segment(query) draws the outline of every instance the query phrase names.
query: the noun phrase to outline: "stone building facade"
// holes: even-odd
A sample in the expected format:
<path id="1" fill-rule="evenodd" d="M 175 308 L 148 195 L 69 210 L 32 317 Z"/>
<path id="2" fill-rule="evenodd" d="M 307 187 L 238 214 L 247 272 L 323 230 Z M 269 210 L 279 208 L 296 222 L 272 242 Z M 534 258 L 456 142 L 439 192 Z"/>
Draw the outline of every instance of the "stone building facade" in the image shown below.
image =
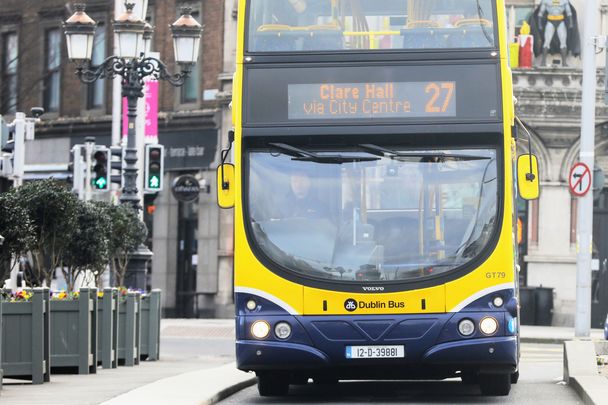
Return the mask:
<path id="1" fill-rule="evenodd" d="M 147 19 L 155 28 L 152 51 L 158 52 L 171 71 L 176 70 L 169 26 L 179 15 L 181 6 L 193 8 L 193 15 L 204 27 L 199 60 L 191 78 L 183 88 L 175 88 L 164 81 L 160 83 L 159 102 L 158 142 L 166 147 L 164 190 L 156 195 L 145 195 L 145 220 L 151 232 L 149 241 L 155 255 L 150 267 L 149 287 L 163 289 L 163 308 L 167 316 L 228 316 L 232 302 L 232 251 L 231 236 L 220 236 L 220 228 L 229 229 L 229 218 L 217 208 L 214 195 L 215 179 L 214 169 L 219 159 L 220 146 L 227 131 L 224 126 L 230 123 L 228 111 L 231 73 L 224 63 L 225 46 L 224 33 L 225 14 L 232 20 L 232 1 L 226 8 L 223 0 L 149 0 Z M 96 136 L 96 143 L 109 146 L 112 142 L 113 83 L 109 80 L 100 81 L 94 85 L 82 85 L 74 74 L 75 66 L 69 62 L 61 23 L 73 13 L 72 3 L 59 0 L 1 0 L 0 8 L 0 114 L 11 117 L 15 111 L 26 111 L 35 106 L 43 106 L 47 111 L 37 129 L 36 140 L 26 144 L 26 180 L 45 177 L 67 178 L 71 146 L 83 143 L 85 137 Z M 115 7 L 122 8 L 124 1 L 118 0 L 87 0 L 87 13 L 99 23 L 94 50 L 94 64 L 113 54 L 112 21 L 115 15 Z M 179 202 L 171 192 L 172 181 L 184 174 L 193 174 L 199 181 L 202 192 L 194 203 Z"/>
<path id="2" fill-rule="evenodd" d="M 570 68 L 560 67 L 559 54 L 549 58 L 552 67 L 539 67 L 540 59 L 536 58 L 534 69 L 514 69 L 514 85 L 518 116 L 532 128 L 532 149 L 539 157 L 541 176 L 541 195 L 539 200 L 528 204 L 526 215 L 527 222 L 526 249 L 524 253 L 522 267 L 526 270 L 522 281 L 530 287 L 544 286 L 554 289 L 553 325 L 574 325 L 576 294 L 576 233 L 577 199 L 572 196 L 568 188 L 569 169 L 578 161 L 581 123 L 582 70 L 580 58 L 570 56 L 568 61 Z M 602 289 L 606 270 L 604 260 L 607 256 L 608 244 L 605 216 L 605 195 L 598 189 L 594 217 L 594 244 L 593 297 L 594 327 L 599 327 L 608 309 L 608 302 Z M 608 168 L 608 106 L 603 102 L 605 54 L 601 52 L 598 56 L 596 130 L 596 164 L 606 172 Z M 510 12 L 516 15 L 515 21 L 519 24 L 539 2 L 529 0 L 508 0 Z M 598 22 L 598 35 L 605 35 L 608 31 L 608 1 L 600 0 L 597 14 Z M 583 33 L 586 1 L 570 0 L 577 13 L 581 37 Z M 522 152 L 527 150 L 527 142 L 522 142 Z"/>

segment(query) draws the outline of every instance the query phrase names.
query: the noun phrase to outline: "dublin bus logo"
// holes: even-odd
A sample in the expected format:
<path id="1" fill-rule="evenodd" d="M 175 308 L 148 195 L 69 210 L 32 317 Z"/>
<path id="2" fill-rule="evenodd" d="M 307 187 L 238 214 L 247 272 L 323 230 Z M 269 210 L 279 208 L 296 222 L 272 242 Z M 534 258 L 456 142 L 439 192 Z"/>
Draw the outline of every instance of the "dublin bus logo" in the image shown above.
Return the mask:
<path id="1" fill-rule="evenodd" d="M 357 308 L 357 304 L 356 300 L 352 299 L 347 299 L 344 304 L 345 309 L 350 312 L 355 311 Z"/>

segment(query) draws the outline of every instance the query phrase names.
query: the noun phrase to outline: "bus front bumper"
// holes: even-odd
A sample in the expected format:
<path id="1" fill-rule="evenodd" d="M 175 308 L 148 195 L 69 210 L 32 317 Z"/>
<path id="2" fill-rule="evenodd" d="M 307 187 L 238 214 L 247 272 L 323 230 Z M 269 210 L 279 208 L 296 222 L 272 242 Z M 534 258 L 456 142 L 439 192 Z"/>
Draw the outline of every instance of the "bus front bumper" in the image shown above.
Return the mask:
<path id="1" fill-rule="evenodd" d="M 403 371 L 405 377 L 410 370 L 415 371 L 417 378 L 426 375 L 423 371 L 428 371 L 431 375 L 433 370 L 454 371 L 472 370 L 480 372 L 514 372 L 517 367 L 517 336 L 501 336 L 445 342 L 432 346 L 418 356 L 408 356 L 408 346 L 405 344 L 405 358 L 389 359 L 351 359 L 331 357 L 319 349 L 307 345 L 294 343 L 271 341 L 240 340 L 236 342 L 237 365 L 239 369 L 247 371 L 279 370 L 334 369 L 347 369 L 357 377 L 375 378 L 365 373 L 375 374 L 379 370 Z M 361 370 L 360 374 L 355 370 Z"/>

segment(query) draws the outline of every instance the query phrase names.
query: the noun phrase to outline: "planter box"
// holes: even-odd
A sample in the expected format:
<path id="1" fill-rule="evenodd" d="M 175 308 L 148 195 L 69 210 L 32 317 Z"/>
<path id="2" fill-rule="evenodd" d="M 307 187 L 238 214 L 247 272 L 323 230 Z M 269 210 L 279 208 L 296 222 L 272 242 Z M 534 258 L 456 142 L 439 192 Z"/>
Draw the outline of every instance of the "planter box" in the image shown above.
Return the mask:
<path id="1" fill-rule="evenodd" d="M 1 293 L 0 296 L 0 392 L 2 389 L 3 372 L 2 365 L 2 334 L 3 326 L 2 328 L 3 323 L 2 318 L 2 307 L 3 297 Z"/>
<path id="2" fill-rule="evenodd" d="M 141 302 L 141 294 L 133 292 L 129 292 L 125 298 L 120 300 L 119 304 L 118 335 L 118 355 L 119 365 L 132 366 L 139 364 L 139 354 L 141 334 L 141 318 L 140 314 Z"/>
<path id="3" fill-rule="evenodd" d="M 51 301 L 51 361 L 53 369 L 58 368 L 77 368 L 79 374 L 85 374 L 96 373 L 97 365 L 97 289 L 81 288 L 78 300 Z"/>
<path id="4" fill-rule="evenodd" d="M 154 361 L 159 360 L 160 336 L 161 304 L 161 290 L 157 289 L 148 294 L 142 296 L 141 307 L 141 346 L 140 359 L 145 360 Z"/>
<path id="5" fill-rule="evenodd" d="M 99 300 L 98 305 L 98 365 L 101 364 L 104 369 L 115 368 L 118 366 L 118 330 L 119 306 L 118 289 L 105 288 L 103 297 Z"/>
<path id="6" fill-rule="evenodd" d="M 1 351 L 2 367 L 5 377 L 20 379 L 31 379 L 33 384 L 39 384 L 50 381 L 50 301 L 48 288 L 35 288 L 33 292 L 33 296 L 30 302 L 2 302 L 2 343 Z"/>

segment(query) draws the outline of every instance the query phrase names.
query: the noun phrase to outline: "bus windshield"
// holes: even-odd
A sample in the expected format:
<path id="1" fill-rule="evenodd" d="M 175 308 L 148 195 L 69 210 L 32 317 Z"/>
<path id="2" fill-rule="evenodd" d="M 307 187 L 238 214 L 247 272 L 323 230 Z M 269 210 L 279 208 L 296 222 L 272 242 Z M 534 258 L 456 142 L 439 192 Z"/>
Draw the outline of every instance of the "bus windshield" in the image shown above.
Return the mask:
<path id="1" fill-rule="evenodd" d="M 265 151 L 254 151 L 249 154 L 249 173 L 248 212 L 255 243 L 267 257 L 284 269 L 313 278 L 343 280 L 347 282 L 417 280 L 446 272 L 463 265 L 479 255 L 491 238 L 497 221 L 497 172 L 496 153 L 495 149 L 408 150 L 361 144 L 356 151 L 311 151 L 282 144 Z"/>
<path id="2" fill-rule="evenodd" d="M 495 47 L 493 0 L 277 0 L 250 0 L 248 10 L 248 52 L 293 52 L 367 50 L 491 48 Z"/>

